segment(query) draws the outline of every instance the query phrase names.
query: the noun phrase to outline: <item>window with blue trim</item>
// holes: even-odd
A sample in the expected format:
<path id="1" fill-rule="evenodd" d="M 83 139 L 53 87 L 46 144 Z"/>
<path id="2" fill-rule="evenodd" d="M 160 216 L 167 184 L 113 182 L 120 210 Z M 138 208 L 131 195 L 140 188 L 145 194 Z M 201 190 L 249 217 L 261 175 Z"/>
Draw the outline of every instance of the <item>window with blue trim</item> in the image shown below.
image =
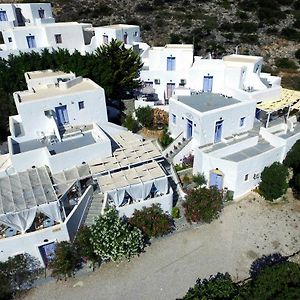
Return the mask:
<path id="1" fill-rule="evenodd" d="M 84 107 L 84 101 L 82 101 L 78 102 L 79 111 L 80 110 L 84 109 L 85 105 Z"/>
<path id="2" fill-rule="evenodd" d="M 172 123 L 175 124 L 176 124 L 176 115 L 174 114 L 172 114 Z"/>
<path id="3" fill-rule="evenodd" d="M 8 21 L 7 15 L 6 11 L 0 11 L 0 21 Z"/>
<path id="4" fill-rule="evenodd" d="M 174 71 L 175 69 L 175 57 L 167 57 L 167 71 Z"/>
<path id="5" fill-rule="evenodd" d="M 244 127 L 245 123 L 245 117 L 241 117 L 243 118 L 240 118 L 240 127 Z"/>

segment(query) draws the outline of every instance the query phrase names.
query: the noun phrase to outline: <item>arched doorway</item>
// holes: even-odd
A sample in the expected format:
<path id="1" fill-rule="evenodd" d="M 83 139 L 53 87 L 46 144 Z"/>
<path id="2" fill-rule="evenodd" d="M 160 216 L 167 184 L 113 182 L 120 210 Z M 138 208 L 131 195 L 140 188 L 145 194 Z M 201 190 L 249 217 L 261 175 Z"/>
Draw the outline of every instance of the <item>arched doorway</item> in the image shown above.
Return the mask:
<path id="1" fill-rule="evenodd" d="M 210 171 L 209 184 L 210 187 L 214 186 L 217 187 L 218 190 L 222 190 L 223 188 L 223 182 L 224 174 L 217 168 Z"/>

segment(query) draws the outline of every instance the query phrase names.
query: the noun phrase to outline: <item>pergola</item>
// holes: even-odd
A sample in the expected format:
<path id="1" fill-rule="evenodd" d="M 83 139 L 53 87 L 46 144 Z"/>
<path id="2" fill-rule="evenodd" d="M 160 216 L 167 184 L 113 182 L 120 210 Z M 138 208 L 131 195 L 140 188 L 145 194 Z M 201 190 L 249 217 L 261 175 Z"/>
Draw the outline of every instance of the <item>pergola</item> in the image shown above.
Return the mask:
<path id="1" fill-rule="evenodd" d="M 36 216 L 37 212 L 41 212 L 50 218 L 58 222 L 62 221 L 60 210 L 59 201 L 55 192 L 49 175 L 45 167 L 40 167 L 21 172 L 15 174 L 0 178 L 0 223 L 13 228 L 21 233 L 25 233 L 31 226 Z"/>
<path id="2" fill-rule="evenodd" d="M 288 108 L 287 117 L 288 119 L 291 110 L 294 109 L 300 110 L 300 92 L 298 91 L 287 89 L 282 88 L 281 94 L 281 98 L 278 100 L 269 101 L 263 102 L 257 105 L 257 108 L 261 110 L 266 112 L 268 117 L 267 118 L 266 127 L 268 127 L 270 119 L 270 115 L 274 112 L 281 110 L 285 108 Z"/>
<path id="3" fill-rule="evenodd" d="M 90 169 L 92 174 L 98 174 L 110 172 L 110 171 L 122 168 L 141 162 L 147 161 L 161 156 L 160 152 L 154 144 L 150 141 L 144 141 L 140 140 L 137 136 L 129 132 L 125 132 L 113 138 L 120 147 L 114 151 L 113 155 L 100 160 L 96 160 L 89 162 Z"/>
<path id="4" fill-rule="evenodd" d="M 101 190 L 105 196 L 104 208 L 107 200 L 111 200 L 116 207 L 120 207 L 124 203 L 125 192 L 136 202 L 143 201 L 147 198 L 154 186 L 156 193 L 162 195 L 167 194 L 169 189 L 168 178 L 157 162 L 154 161 L 138 166 L 101 176 L 98 177 L 98 182 Z"/>

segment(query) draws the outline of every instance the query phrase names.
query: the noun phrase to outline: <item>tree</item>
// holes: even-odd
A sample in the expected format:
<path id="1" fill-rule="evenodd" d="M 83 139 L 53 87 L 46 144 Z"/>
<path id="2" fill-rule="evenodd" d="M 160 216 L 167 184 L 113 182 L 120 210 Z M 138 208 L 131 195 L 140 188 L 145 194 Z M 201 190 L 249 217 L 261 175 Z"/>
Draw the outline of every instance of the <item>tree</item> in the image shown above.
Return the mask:
<path id="1" fill-rule="evenodd" d="M 242 299 L 299 299 L 300 291 L 300 267 L 298 264 L 286 261 L 275 265 L 273 265 L 265 268 L 253 279 L 247 284 L 246 284 L 242 295 Z"/>
<path id="2" fill-rule="evenodd" d="M 69 242 L 63 241 L 56 244 L 55 255 L 49 266 L 52 270 L 52 272 L 51 276 L 56 277 L 54 278 L 60 279 L 64 277 L 66 281 L 67 277 L 72 277 L 79 259 L 78 258 L 78 254 L 74 245 Z"/>
<path id="3" fill-rule="evenodd" d="M 150 106 L 146 106 L 144 107 L 140 107 L 137 109 L 136 109 L 135 113 L 138 120 L 141 125 L 147 128 L 151 128 L 153 125 L 153 110 Z"/>
<path id="4" fill-rule="evenodd" d="M 300 140 L 298 140 L 292 147 L 290 151 L 288 152 L 284 161 L 284 165 L 293 169 L 294 173 L 296 173 L 300 172 Z"/>
<path id="5" fill-rule="evenodd" d="M 121 42 L 113 39 L 110 44 L 101 45 L 95 52 L 95 58 L 96 64 L 93 70 L 93 75 L 104 89 L 108 97 L 114 99 L 119 99 L 126 96 L 133 89 L 140 87 L 141 83 L 139 79 L 139 72 L 142 66 L 141 60 L 139 54 L 134 52 L 132 49 L 126 49 L 124 44 Z"/>
<path id="6" fill-rule="evenodd" d="M 171 137 L 167 127 L 164 127 L 162 135 L 159 140 L 162 146 L 165 148 L 173 142 L 173 138 Z"/>
<path id="7" fill-rule="evenodd" d="M 223 207 L 222 199 L 222 195 L 219 190 L 215 187 L 205 188 L 207 187 L 202 187 L 202 188 L 190 190 L 188 192 L 184 202 L 183 201 L 183 206 L 185 210 L 185 216 L 188 222 L 199 222 L 201 221 L 210 223 L 214 219 L 218 217 L 219 214 Z"/>
<path id="8" fill-rule="evenodd" d="M 205 280 L 198 279 L 195 286 L 189 289 L 187 293 L 181 300 L 189 300 L 204 299 L 202 300 L 211 299 L 230 300 L 234 298 L 238 293 L 238 285 L 232 281 L 231 276 L 227 273 L 223 274 L 218 272 L 216 275 L 208 277 L 210 278 Z"/>
<path id="9" fill-rule="evenodd" d="M 94 251 L 94 248 L 91 241 L 91 231 L 89 227 L 87 226 L 82 226 L 78 231 L 74 242 L 75 246 L 80 257 L 86 258 L 87 259 L 91 261 L 94 268 L 94 264 L 100 260 L 99 258 Z"/>
<path id="10" fill-rule="evenodd" d="M 145 207 L 141 210 L 135 210 L 132 216 L 129 220 L 130 224 L 140 229 L 144 234 L 146 238 L 157 237 L 162 236 L 169 233 L 174 230 L 174 226 L 172 218 L 167 214 L 163 212 L 159 204 L 153 204 L 149 207 Z"/>
<path id="11" fill-rule="evenodd" d="M 288 168 L 284 165 L 278 162 L 274 162 L 270 167 L 265 167 L 261 175 L 261 182 L 259 186 L 259 189 L 261 193 L 266 200 L 272 201 L 280 197 L 284 194 L 286 193 L 288 186 L 287 180 L 288 172 Z"/>
<path id="12" fill-rule="evenodd" d="M 37 277 L 39 273 L 41 267 L 39 261 L 35 258 L 26 253 L 10 257 L 4 262 L 0 262 L 0 299 L 10 299 L 17 291 L 31 288 L 34 281 Z"/>
<path id="13" fill-rule="evenodd" d="M 96 221 L 91 227 L 91 242 L 93 246 L 95 254 L 100 257 L 102 261 L 112 260 L 113 261 L 118 261 L 124 258 L 129 259 L 134 256 L 138 254 L 142 251 L 144 246 L 143 242 L 143 238 L 142 234 L 140 230 L 127 223 L 124 219 L 119 218 L 118 213 L 115 209 L 109 209 L 104 215 L 100 216 Z"/>
<path id="14" fill-rule="evenodd" d="M 134 133 L 136 133 L 137 132 L 139 128 L 139 124 L 138 123 L 131 115 L 127 115 L 123 123 L 123 126 L 126 127 L 126 128 Z"/>

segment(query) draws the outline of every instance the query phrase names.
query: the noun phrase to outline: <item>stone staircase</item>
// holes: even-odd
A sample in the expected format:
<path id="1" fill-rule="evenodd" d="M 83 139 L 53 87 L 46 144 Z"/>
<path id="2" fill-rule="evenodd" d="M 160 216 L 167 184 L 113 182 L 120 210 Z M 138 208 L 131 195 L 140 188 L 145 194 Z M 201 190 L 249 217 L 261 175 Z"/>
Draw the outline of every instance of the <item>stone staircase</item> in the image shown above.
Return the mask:
<path id="1" fill-rule="evenodd" d="M 183 138 L 179 140 L 178 139 L 177 143 L 173 144 L 172 142 L 172 147 L 169 148 L 171 149 L 165 149 L 168 150 L 165 154 L 166 159 L 171 163 L 173 159 L 182 149 L 186 147 L 191 140 L 191 138 L 189 139 Z"/>
<path id="2" fill-rule="evenodd" d="M 99 216 L 101 212 L 103 202 L 104 198 L 104 194 L 102 193 L 94 193 L 93 196 L 93 198 L 90 205 L 87 209 L 87 211 L 85 219 L 85 225 L 90 226 L 94 223 L 95 218 Z"/>

